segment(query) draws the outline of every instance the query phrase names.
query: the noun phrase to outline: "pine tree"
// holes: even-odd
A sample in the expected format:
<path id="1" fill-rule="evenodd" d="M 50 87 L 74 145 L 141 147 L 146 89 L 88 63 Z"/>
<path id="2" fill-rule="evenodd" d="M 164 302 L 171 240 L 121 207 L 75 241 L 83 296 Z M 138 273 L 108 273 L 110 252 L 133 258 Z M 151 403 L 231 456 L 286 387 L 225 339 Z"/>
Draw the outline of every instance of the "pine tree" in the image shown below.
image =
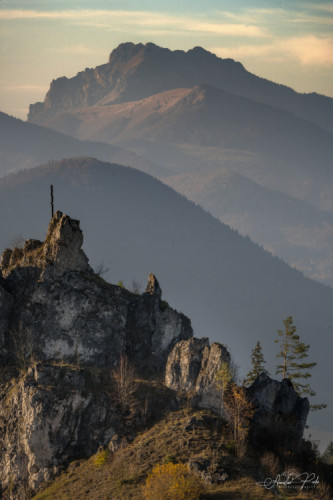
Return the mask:
<path id="1" fill-rule="evenodd" d="M 276 355 L 283 360 L 277 367 L 276 374 L 282 374 L 282 378 L 288 378 L 291 380 L 296 391 L 301 396 L 315 396 L 316 393 L 311 388 L 309 383 L 302 383 L 300 380 L 311 378 L 311 374 L 308 370 L 312 369 L 317 363 L 313 362 L 305 362 L 304 359 L 308 357 L 308 352 L 311 345 L 300 342 L 300 337 L 296 333 L 296 327 L 291 316 L 284 320 L 284 330 L 279 330 L 277 335 L 281 338 L 275 340 L 275 342 L 280 344 L 280 352 Z M 325 403 L 316 405 L 311 405 L 311 410 L 318 410 L 326 407 Z"/>
<path id="2" fill-rule="evenodd" d="M 262 348 L 260 342 L 258 341 L 255 347 L 252 351 L 251 357 L 251 361 L 252 369 L 248 373 L 246 378 L 244 382 L 246 386 L 251 385 L 262 372 L 268 375 L 268 371 L 264 368 L 265 360 L 262 352 Z"/>

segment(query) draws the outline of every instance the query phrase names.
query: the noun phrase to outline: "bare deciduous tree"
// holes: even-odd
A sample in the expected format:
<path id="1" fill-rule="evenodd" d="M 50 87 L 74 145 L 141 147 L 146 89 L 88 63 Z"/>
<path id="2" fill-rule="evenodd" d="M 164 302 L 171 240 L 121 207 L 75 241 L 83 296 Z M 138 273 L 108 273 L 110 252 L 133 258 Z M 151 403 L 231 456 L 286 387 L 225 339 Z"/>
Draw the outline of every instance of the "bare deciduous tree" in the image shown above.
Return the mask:
<path id="1" fill-rule="evenodd" d="M 138 385 L 135 380 L 135 370 L 133 364 L 128 359 L 126 355 L 121 355 L 116 366 L 111 372 L 111 376 L 114 386 L 114 393 L 113 395 L 115 400 L 118 404 L 122 413 L 126 415 L 130 414 L 137 404 L 137 401 L 135 395 Z"/>
<path id="2" fill-rule="evenodd" d="M 138 294 L 138 295 L 142 293 L 142 286 L 141 282 L 135 279 L 133 279 L 130 291 L 131 291 L 136 294 Z"/>
<path id="3" fill-rule="evenodd" d="M 104 261 L 101 261 L 95 268 L 95 274 L 96 274 L 101 277 L 102 276 L 107 273 L 108 273 L 110 269 L 109 268 L 105 266 Z"/>
<path id="4" fill-rule="evenodd" d="M 13 353 L 15 357 L 20 368 L 26 370 L 30 364 L 34 361 L 35 349 L 35 337 L 33 332 L 31 328 L 23 326 L 22 322 L 20 322 L 17 329 L 12 331 L 10 333 L 13 349 Z"/>

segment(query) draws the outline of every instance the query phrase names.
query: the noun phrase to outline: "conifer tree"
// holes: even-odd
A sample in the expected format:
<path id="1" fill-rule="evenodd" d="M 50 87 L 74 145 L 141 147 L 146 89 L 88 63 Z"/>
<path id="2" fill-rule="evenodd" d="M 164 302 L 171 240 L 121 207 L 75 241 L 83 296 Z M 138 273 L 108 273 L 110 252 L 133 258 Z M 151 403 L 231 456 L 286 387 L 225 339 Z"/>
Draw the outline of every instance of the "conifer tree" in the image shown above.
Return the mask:
<path id="1" fill-rule="evenodd" d="M 288 378 L 291 380 L 296 391 L 301 396 L 315 396 L 316 393 L 311 388 L 309 383 L 302 383 L 301 380 L 310 378 L 311 374 L 308 370 L 312 369 L 317 363 L 304 361 L 308 356 L 310 345 L 300 341 L 300 337 L 296 333 L 296 327 L 291 316 L 284 320 L 284 330 L 279 330 L 278 333 L 279 338 L 274 341 L 280 344 L 280 351 L 276 356 L 282 360 L 277 367 L 276 374 L 282 374 L 282 378 Z M 311 410 L 318 410 L 326 407 L 325 403 L 324 404 L 311 405 Z"/>
<path id="2" fill-rule="evenodd" d="M 246 378 L 244 382 L 246 386 L 251 385 L 262 372 L 269 374 L 264 365 L 266 362 L 263 355 L 261 345 L 259 340 L 255 347 L 252 351 L 251 358 L 251 363 L 252 369 L 248 373 Z"/>

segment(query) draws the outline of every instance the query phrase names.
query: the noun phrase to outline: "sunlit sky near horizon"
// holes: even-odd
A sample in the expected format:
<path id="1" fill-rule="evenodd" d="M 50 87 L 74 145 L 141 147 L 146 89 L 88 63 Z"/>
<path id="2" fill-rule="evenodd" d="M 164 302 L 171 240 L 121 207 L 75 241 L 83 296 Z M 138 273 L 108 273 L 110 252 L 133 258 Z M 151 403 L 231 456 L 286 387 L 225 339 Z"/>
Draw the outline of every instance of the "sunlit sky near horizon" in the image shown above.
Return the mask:
<path id="1" fill-rule="evenodd" d="M 43 99 L 52 79 L 62 76 L 74 76 L 78 71 L 107 62 L 110 52 L 122 42 L 151 42 L 164 47 L 187 50 L 199 45 L 221 57 L 230 57 L 241 62 L 247 70 L 265 78 L 287 85 L 300 92 L 317 92 L 333 97 L 333 1 L 321 1 L 291 0 L 287 1 L 261 0 L 208 0 L 204 1 L 116 0 L 59 0 L 55 1 L 35 0 L 1 0 L 0 5 L 0 60 L 1 68 L 0 91 L 0 111 L 22 118 L 26 117 L 29 104 Z"/>

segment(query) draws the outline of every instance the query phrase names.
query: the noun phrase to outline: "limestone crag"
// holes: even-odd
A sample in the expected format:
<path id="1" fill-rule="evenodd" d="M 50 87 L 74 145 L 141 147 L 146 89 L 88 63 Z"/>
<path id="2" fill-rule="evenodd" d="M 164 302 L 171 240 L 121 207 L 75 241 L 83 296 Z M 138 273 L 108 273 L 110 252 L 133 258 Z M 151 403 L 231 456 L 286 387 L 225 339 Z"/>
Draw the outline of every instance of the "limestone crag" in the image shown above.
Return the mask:
<path id="1" fill-rule="evenodd" d="M 111 451 L 127 442 L 129 422 L 134 427 L 145 421 L 149 408 L 147 393 L 145 404 L 124 407 L 117 396 L 114 371 L 120 360 L 127 359 L 141 378 L 165 376 L 166 393 L 162 392 L 162 409 L 178 408 L 184 393 L 192 405 L 221 412 L 221 395 L 215 384 L 216 374 L 224 362 L 230 364 L 230 355 L 223 345 L 209 342 L 207 338 L 200 339 L 194 338 L 190 320 L 170 307 L 162 298 L 162 290 L 155 275 L 150 274 L 145 292 L 140 295 L 106 282 L 93 272 L 81 247 L 84 239 L 78 222 L 58 211 L 50 222 L 45 241 L 27 240 L 23 248 L 6 249 L 1 258 L 0 293 L 0 469 L 0 494 L 9 492 L 14 484 L 14 498 L 26 498 L 25 491 L 37 491 L 42 482 L 49 479 L 71 460 L 89 456 L 108 443 Z M 262 374 L 248 391 L 248 396 L 256 405 L 254 437 L 267 427 L 281 423 L 284 431 L 295 427 L 296 442 L 301 440 L 309 408 L 307 399 L 298 397 L 289 381 L 277 382 Z M 223 481 L 223 471 L 214 471 L 215 476 L 207 476 L 203 467 L 203 477 L 210 480 Z M 154 399 L 160 407 L 159 395 L 155 393 Z M 201 470 L 200 460 L 194 467 Z"/>
<path id="2" fill-rule="evenodd" d="M 216 373 L 221 367 L 223 363 L 230 363 L 230 355 L 224 346 L 218 343 L 214 343 L 210 346 L 208 338 L 197 339 L 197 337 L 178 342 L 168 357 L 166 368 L 165 381 L 166 386 L 177 391 L 190 393 L 194 403 L 203 408 L 208 408 L 219 412 L 221 407 L 221 395 L 215 384 L 215 377 Z"/>
<path id="3" fill-rule="evenodd" d="M 90 391 L 86 375 L 82 369 L 68 366 L 35 364 L 29 368 L 28 372 L 18 380 L 15 386 L 5 392 L 1 391 L 0 420 L 1 429 L 0 438 L 1 449 L 0 458 L 0 486 L 5 487 L 11 479 L 16 486 L 22 483 L 34 490 L 43 482 L 50 479 L 62 464 L 76 457 L 88 456 L 96 452 L 100 445 L 105 445 L 115 433 L 114 427 L 118 423 L 112 401 L 107 394 Z"/>
<path id="4" fill-rule="evenodd" d="M 280 431 L 279 438 L 281 445 L 283 438 L 289 441 L 288 446 L 292 443 L 297 447 L 301 442 L 310 408 L 308 399 L 298 396 L 290 380 L 286 379 L 279 381 L 271 379 L 267 374 L 261 373 L 259 376 L 248 390 L 248 395 L 256 407 L 256 412 L 254 416 L 253 437 L 256 439 L 265 433 L 266 437 L 272 435 Z"/>
<path id="5" fill-rule="evenodd" d="M 177 341 L 191 337 L 193 333 L 189 319 L 167 306 L 161 300 L 162 292 L 154 275 L 150 275 L 147 291 L 140 296 L 118 286 L 109 284 L 93 273 L 81 248 L 83 237 L 78 222 L 58 211 L 50 222 L 45 243 L 29 239 L 22 249 L 5 250 L 2 256 L 1 265 L 3 287 L 0 291 L 4 299 L 0 304 L 2 315 L 0 323 L 0 339 L 6 352 L 11 352 L 16 338 L 29 330 L 34 351 L 39 359 L 72 362 L 77 359 L 86 364 L 102 366 L 115 366 L 121 354 L 128 354 L 142 370 L 161 370 L 170 351 Z"/>
<path id="6" fill-rule="evenodd" d="M 35 268 L 39 268 L 43 277 L 45 270 L 54 275 L 61 275 L 67 271 L 79 271 L 91 273 L 92 271 L 88 263 L 88 259 L 81 248 L 83 241 L 83 236 L 79 225 L 79 221 L 74 220 L 58 211 L 51 220 L 48 229 L 46 238 L 44 243 L 38 240 L 28 239 L 23 248 L 7 249 L 3 252 L 0 267 L 4 279 L 15 269 L 24 267 Z"/>
<path id="7" fill-rule="evenodd" d="M 45 241 L 27 240 L 23 248 L 5 249 L 1 260 L 0 293 L 0 367 L 6 375 L 0 383 L 0 488 L 7 489 L 14 480 L 18 496 L 27 485 L 34 492 L 42 482 L 52 477 L 58 469 L 72 459 L 88 456 L 96 452 L 99 446 L 105 446 L 115 432 L 121 432 L 123 415 L 119 413 L 112 391 L 111 371 L 125 355 L 134 366 L 137 374 L 145 375 L 164 372 L 167 356 L 177 342 L 193 335 L 190 320 L 170 307 L 161 299 L 162 291 L 155 276 L 150 273 L 146 292 L 140 295 L 106 282 L 93 272 L 81 247 L 84 239 L 78 222 L 58 211 L 50 222 Z"/>
<path id="8" fill-rule="evenodd" d="M 177 343 L 169 355 L 166 366 L 165 379 L 165 385 L 181 394 L 187 394 L 193 405 L 212 410 L 221 413 L 221 392 L 217 387 L 215 381 L 217 372 L 224 363 L 230 364 L 230 355 L 224 346 L 218 343 L 214 343 L 210 346 L 208 339 L 191 338 Z M 298 396 L 290 380 L 277 381 L 262 373 L 247 391 L 248 400 L 254 405 L 255 412 L 252 423 L 252 436 L 255 442 L 259 436 L 272 436 L 267 439 L 275 439 L 274 434 L 281 440 L 286 436 L 286 447 L 291 441 L 296 448 L 301 443 L 309 411 L 309 399 Z M 229 421 L 229 413 L 225 410 L 223 416 Z"/>

